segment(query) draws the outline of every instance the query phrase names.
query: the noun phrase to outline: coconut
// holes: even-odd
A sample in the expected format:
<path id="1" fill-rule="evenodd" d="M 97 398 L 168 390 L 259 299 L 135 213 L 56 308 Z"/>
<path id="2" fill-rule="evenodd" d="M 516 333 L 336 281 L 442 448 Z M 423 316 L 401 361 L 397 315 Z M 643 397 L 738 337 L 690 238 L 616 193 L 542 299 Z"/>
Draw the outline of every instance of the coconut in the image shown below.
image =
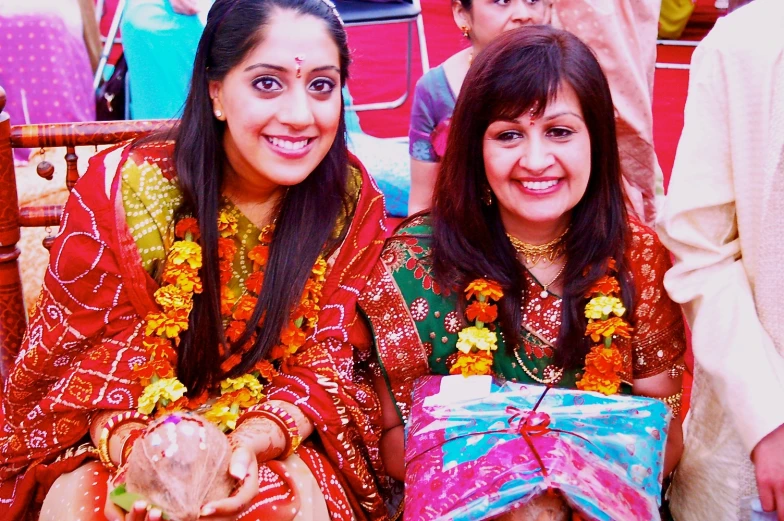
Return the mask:
<path id="1" fill-rule="evenodd" d="M 218 428 L 200 416 L 182 413 L 177 413 L 155 420 L 135 442 L 128 458 L 125 479 L 126 490 L 146 498 L 149 503 L 161 509 L 170 519 L 180 521 L 197 521 L 202 506 L 206 503 L 228 497 L 237 483 L 228 473 L 232 449 L 227 438 Z"/>

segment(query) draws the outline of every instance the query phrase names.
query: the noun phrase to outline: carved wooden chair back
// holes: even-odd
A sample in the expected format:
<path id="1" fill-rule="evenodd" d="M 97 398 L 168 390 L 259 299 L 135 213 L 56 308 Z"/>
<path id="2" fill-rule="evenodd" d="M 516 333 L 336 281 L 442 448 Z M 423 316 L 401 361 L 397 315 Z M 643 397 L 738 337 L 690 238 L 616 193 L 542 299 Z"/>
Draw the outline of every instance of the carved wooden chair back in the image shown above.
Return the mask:
<path id="1" fill-rule="evenodd" d="M 12 126 L 8 114 L 4 112 L 6 101 L 5 91 L 0 86 L 0 382 L 4 381 L 20 347 L 27 321 L 27 315 L 24 304 L 18 259 L 20 252 L 18 248 L 21 227 L 46 227 L 59 225 L 63 209 L 56 205 L 19 207 L 15 169 L 12 148 L 32 148 L 65 147 L 66 185 L 69 191 L 80 177 L 77 167 L 76 147 L 115 144 L 148 134 L 152 131 L 171 126 L 172 122 L 156 121 L 123 121 L 68 123 Z M 50 181 L 54 175 L 54 166 L 43 160 L 37 167 L 38 176 Z M 54 238 L 46 238 L 43 245 L 48 250 Z"/>

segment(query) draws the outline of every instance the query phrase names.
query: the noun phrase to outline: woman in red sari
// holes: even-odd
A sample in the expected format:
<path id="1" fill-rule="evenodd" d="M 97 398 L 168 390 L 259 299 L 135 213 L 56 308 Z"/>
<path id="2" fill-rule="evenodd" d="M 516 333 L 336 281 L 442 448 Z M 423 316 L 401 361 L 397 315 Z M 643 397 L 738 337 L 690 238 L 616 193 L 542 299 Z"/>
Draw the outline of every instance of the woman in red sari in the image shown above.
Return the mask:
<path id="1" fill-rule="evenodd" d="M 194 410 L 227 431 L 233 450 L 228 473 L 238 481 L 232 497 L 202 505 L 202 519 L 383 519 L 386 515 L 377 484 L 378 403 L 360 368 L 370 353 L 355 339 L 356 299 L 378 257 L 385 236 L 382 196 L 357 161 L 347 154 L 341 86 L 345 83 L 349 61 L 346 35 L 334 6 L 327 0 L 217 0 L 213 6 L 196 57 L 190 93 L 172 141 L 163 135 L 111 149 L 95 157 L 67 203 L 44 283 L 21 350 L 5 386 L 0 421 L 0 519 L 160 519 L 163 513 L 138 501 L 127 514 L 107 501 L 107 478 L 133 454 L 134 441 L 143 434 L 147 418 L 180 409 Z"/>

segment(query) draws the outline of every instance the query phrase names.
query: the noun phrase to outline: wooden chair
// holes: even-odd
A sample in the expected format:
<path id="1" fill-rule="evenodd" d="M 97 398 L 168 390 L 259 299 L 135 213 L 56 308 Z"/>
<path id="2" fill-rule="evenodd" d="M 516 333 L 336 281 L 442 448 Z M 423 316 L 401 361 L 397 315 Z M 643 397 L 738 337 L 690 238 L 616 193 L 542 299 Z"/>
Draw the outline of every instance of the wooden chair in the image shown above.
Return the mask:
<path id="1" fill-rule="evenodd" d="M 18 259 L 20 252 L 18 248 L 21 227 L 46 227 L 59 225 L 62 210 L 62 206 L 19 207 L 16 178 L 12 148 L 24 148 L 65 147 L 66 185 L 69 191 L 78 179 L 76 147 L 85 145 L 94 146 L 114 144 L 149 134 L 153 130 L 171 127 L 172 121 L 122 121 L 70 123 L 12 126 L 8 114 L 4 111 L 6 103 L 6 93 L 0 86 L 0 382 L 4 381 L 20 347 L 27 321 L 27 315 L 24 304 Z M 54 166 L 44 160 L 37 167 L 38 176 L 50 181 L 54 175 Z M 43 245 L 48 249 L 54 239 L 46 238 Z"/>

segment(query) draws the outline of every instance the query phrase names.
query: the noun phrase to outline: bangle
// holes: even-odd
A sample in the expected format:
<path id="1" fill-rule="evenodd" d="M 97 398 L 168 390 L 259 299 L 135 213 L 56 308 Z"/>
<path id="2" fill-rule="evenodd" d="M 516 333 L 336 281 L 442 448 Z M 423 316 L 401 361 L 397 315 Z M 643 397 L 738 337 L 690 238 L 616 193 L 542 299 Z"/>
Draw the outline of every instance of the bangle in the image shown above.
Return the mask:
<path id="1" fill-rule="evenodd" d="M 666 404 L 671 410 L 674 418 L 679 418 L 681 410 L 681 405 L 683 393 L 683 388 L 676 393 L 665 397 L 658 397 L 654 396 L 642 395 L 644 396 L 658 400 Z"/>
<path id="2" fill-rule="evenodd" d="M 123 443 L 121 451 L 121 459 L 120 466 L 124 466 L 133 448 L 135 441 L 144 433 L 144 429 L 140 428 L 131 431 L 128 436 Z"/>
<path id="3" fill-rule="evenodd" d="M 286 458 L 295 452 L 301 443 L 302 439 L 300 435 L 296 422 L 292 416 L 284 409 L 266 402 L 261 404 L 250 407 L 237 421 L 235 431 L 245 421 L 254 417 L 260 417 L 268 419 L 277 425 L 283 433 L 286 440 L 286 444 L 281 457 Z"/>
<path id="4" fill-rule="evenodd" d="M 136 411 L 126 411 L 110 418 L 103 426 L 98 442 L 97 450 L 101 461 L 106 468 L 111 471 L 116 469 L 117 467 L 111 459 L 108 446 L 111 435 L 120 425 L 130 422 L 145 423 L 149 423 L 149 417 Z"/>

